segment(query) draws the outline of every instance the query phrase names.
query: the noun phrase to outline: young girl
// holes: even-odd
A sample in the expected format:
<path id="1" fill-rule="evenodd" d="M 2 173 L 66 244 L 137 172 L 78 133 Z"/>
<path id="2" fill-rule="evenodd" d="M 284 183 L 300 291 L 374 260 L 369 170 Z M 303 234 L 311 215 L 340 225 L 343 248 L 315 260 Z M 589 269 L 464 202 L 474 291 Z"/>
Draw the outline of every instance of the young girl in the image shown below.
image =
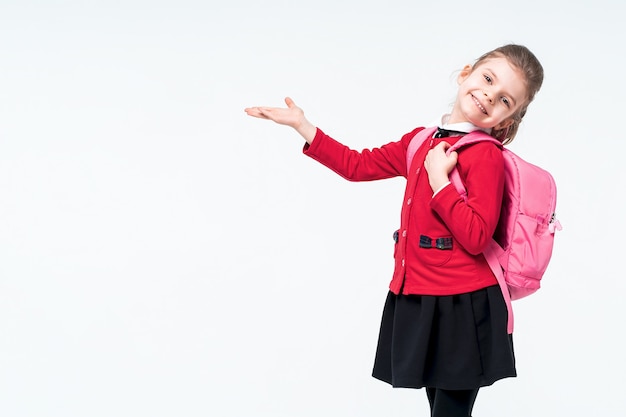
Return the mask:
<path id="1" fill-rule="evenodd" d="M 433 417 L 469 417 L 479 389 L 503 378 L 516 376 L 512 337 L 507 332 L 507 311 L 501 290 L 482 253 L 496 228 L 501 209 L 504 182 L 503 159 L 500 148 L 491 143 L 483 142 L 473 144 L 446 155 L 446 150 L 464 134 L 480 129 L 506 144 L 512 140 L 527 109 L 543 82 L 543 68 L 536 58 L 525 46 L 506 45 L 482 55 L 474 64 L 465 66 L 458 76 L 458 93 L 450 114 L 443 117 L 437 133 L 417 150 L 411 166 L 407 166 L 407 149 L 411 140 L 423 127 L 416 128 L 397 141 L 374 149 L 357 152 L 339 143 L 311 124 L 290 97 L 285 99 L 287 108 L 255 107 L 245 109 L 247 114 L 293 127 L 306 141 L 303 152 L 351 181 L 366 181 L 401 176 L 408 178 L 402 207 L 400 228 L 395 235 L 395 269 L 384 309 L 373 372 L 373 376 L 396 387 L 425 388 Z M 447 177 L 455 165 L 467 190 L 467 202 L 462 199 Z"/>

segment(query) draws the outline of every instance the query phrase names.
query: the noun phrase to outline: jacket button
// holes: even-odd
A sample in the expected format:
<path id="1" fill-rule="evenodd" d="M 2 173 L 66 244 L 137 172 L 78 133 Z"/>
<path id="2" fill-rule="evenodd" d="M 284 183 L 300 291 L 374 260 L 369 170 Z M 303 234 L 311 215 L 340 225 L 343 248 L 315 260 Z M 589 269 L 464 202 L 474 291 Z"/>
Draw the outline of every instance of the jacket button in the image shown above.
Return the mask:
<path id="1" fill-rule="evenodd" d="M 412 201 L 412 198 L 409 198 L 407 201 L 407 205 L 410 205 Z"/>

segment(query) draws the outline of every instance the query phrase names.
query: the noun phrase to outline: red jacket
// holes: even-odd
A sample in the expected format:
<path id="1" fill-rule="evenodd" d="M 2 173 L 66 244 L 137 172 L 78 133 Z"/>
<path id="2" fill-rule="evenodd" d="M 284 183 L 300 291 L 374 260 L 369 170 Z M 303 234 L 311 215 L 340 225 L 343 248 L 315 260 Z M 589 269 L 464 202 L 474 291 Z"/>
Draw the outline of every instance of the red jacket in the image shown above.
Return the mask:
<path id="1" fill-rule="evenodd" d="M 423 128 L 418 128 L 403 136 L 399 142 L 393 142 L 371 150 L 354 151 L 331 138 L 318 129 L 311 145 L 305 144 L 304 153 L 351 181 L 368 181 L 403 176 L 407 179 L 397 243 L 394 250 L 395 268 L 389 290 L 396 294 L 449 295 L 471 292 L 498 283 L 481 253 L 493 235 L 499 218 L 504 186 L 504 164 L 501 150 L 493 144 L 482 142 L 462 148 L 459 152 L 457 168 L 467 190 L 468 199 L 466 204 L 451 183 L 434 196 L 423 164 L 427 151 L 443 140 L 453 145 L 460 137 L 427 140 L 417 151 L 407 173 L 406 158 L 407 148 L 414 135 Z"/>

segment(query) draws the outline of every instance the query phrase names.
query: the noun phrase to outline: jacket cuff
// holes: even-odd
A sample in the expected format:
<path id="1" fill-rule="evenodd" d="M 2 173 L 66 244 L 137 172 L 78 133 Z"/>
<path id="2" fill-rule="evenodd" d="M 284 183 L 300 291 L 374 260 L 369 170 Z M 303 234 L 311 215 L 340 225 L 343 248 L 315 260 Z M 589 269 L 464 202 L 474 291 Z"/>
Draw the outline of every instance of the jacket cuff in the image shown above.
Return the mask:
<path id="1" fill-rule="evenodd" d="M 303 153 L 310 156 L 316 154 L 320 144 L 321 140 L 322 137 L 325 136 L 323 132 L 318 128 L 316 126 L 316 133 L 314 138 L 311 144 L 307 143 L 306 141 L 303 147 Z"/>
<path id="2" fill-rule="evenodd" d="M 436 192 L 433 196 L 430 203 L 431 208 L 438 212 L 450 210 L 448 209 L 458 202 L 461 197 L 459 193 L 450 182 Z"/>

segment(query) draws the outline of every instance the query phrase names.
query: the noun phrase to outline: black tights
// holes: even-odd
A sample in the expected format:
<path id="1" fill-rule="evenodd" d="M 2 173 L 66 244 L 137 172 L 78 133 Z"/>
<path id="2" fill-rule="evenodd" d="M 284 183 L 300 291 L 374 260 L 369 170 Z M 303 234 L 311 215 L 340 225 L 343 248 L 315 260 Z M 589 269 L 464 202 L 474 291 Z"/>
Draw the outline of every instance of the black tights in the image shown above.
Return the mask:
<path id="1" fill-rule="evenodd" d="M 471 417 L 473 406 L 478 393 L 478 389 L 468 390 L 446 390 L 427 387 L 426 391 L 431 411 L 431 417 Z"/>

